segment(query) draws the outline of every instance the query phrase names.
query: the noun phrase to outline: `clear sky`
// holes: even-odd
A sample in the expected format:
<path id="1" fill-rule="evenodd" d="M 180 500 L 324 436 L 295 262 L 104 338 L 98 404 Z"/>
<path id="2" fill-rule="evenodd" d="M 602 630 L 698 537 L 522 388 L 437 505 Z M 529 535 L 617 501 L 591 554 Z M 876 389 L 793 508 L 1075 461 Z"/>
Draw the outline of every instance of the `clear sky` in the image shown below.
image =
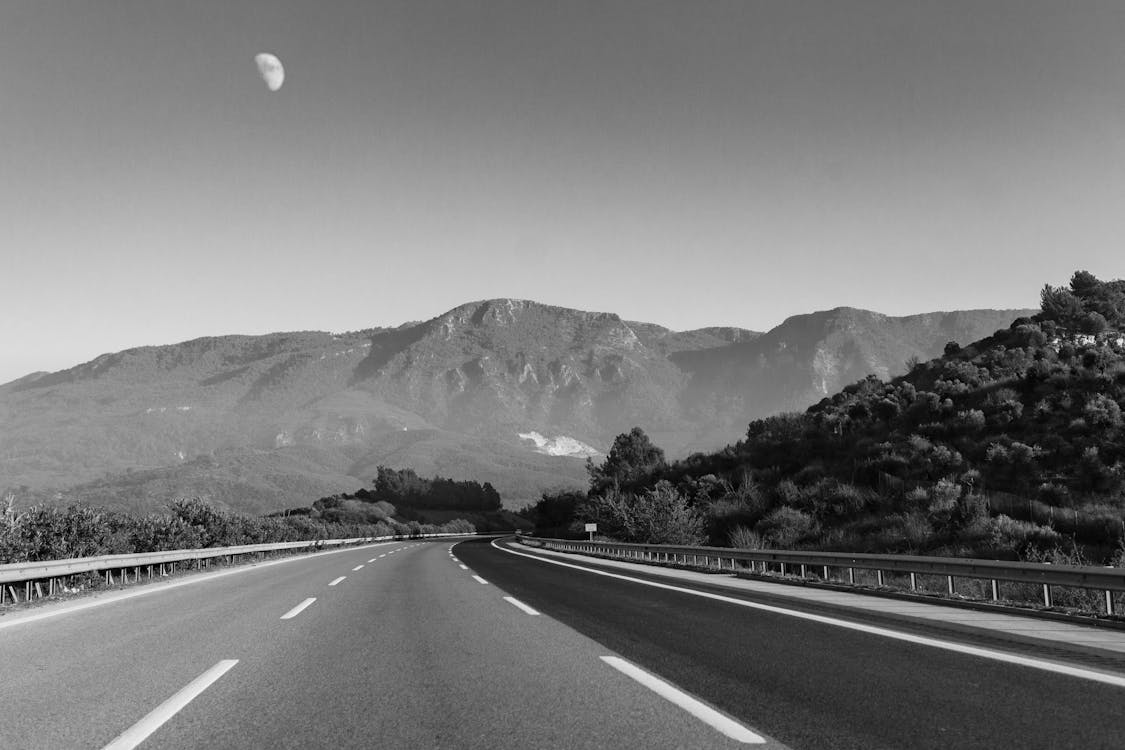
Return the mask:
<path id="1" fill-rule="evenodd" d="M 1125 2 L 771 0 L 397 0 L 315 1 L 7 0 L 0 16 L 0 383 L 35 370 L 60 370 L 105 352 L 208 335 L 313 329 L 343 331 L 431 317 L 464 302 L 493 297 L 526 298 L 688 329 L 711 324 L 767 329 L 793 314 L 848 304 L 896 315 L 943 309 L 1035 306 L 1042 283 L 1062 284 L 1080 266 L 1103 278 L 1120 278 L 1125 215 Z M 273 94 L 257 76 L 253 57 L 274 52 L 287 67 L 285 86 Z"/>

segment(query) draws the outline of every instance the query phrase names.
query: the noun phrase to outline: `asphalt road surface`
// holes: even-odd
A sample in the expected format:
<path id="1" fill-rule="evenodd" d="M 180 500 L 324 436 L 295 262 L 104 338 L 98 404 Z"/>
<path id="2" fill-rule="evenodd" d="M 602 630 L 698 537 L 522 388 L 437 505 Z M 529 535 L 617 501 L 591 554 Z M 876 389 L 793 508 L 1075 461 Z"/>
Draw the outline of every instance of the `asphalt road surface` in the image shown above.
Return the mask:
<path id="1" fill-rule="evenodd" d="M 613 652 L 549 618 L 531 614 L 505 599 L 505 591 L 477 579 L 450 555 L 451 541 L 383 544 L 296 559 L 23 623 L 16 614 L 0 618 L 0 748 L 429 748 L 736 747 L 740 744 L 601 659 Z"/>
<path id="2" fill-rule="evenodd" d="M 0 618 L 0 748 L 705 748 L 755 746 L 771 748 L 1125 748 L 1125 688 L 948 651 L 595 574 L 505 552 L 485 540 L 387 543 L 249 567 L 161 590 L 161 584 L 127 590 L 131 596 L 71 611 L 59 605 Z"/>

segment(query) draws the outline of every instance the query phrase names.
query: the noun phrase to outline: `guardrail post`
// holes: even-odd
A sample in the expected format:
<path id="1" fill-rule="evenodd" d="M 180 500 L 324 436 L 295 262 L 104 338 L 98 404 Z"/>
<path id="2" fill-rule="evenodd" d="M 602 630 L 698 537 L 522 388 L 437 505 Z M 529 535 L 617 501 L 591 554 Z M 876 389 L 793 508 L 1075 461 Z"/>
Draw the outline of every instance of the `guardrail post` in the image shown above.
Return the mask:
<path id="1" fill-rule="evenodd" d="M 782 562 L 780 564 L 780 570 L 782 575 L 786 575 L 786 563 Z"/>
<path id="2" fill-rule="evenodd" d="M 909 574 L 910 580 L 910 589 L 913 591 L 917 590 L 917 578 L 916 573 L 912 572 Z"/>
<path id="3" fill-rule="evenodd" d="M 1113 592 L 1107 589 L 1104 593 L 1105 597 L 1106 614 L 1110 616 L 1114 615 L 1114 609 Z"/>
<path id="4" fill-rule="evenodd" d="M 825 565 L 823 568 L 823 581 L 829 581 L 830 577 L 829 566 Z"/>
<path id="5" fill-rule="evenodd" d="M 881 587 L 884 586 L 884 573 L 881 569 L 876 571 L 877 573 L 877 585 Z"/>
<path id="6" fill-rule="evenodd" d="M 947 590 L 950 595 L 955 594 L 955 585 L 953 576 L 950 574 L 947 578 Z"/>
<path id="7" fill-rule="evenodd" d="M 1044 602 L 1045 606 L 1049 608 L 1053 606 L 1051 592 L 1049 584 L 1043 584 L 1043 594 Z"/>
<path id="8" fill-rule="evenodd" d="M 800 575 L 802 579 L 806 578 L 807 572 L 806 564 L 802 563 L 800 566 Z"/>
<path id="9" fill-rule="evenodd" d="M 993 601 L 999 601 L 999 588 L 997 579 L 991 579 L 991 596 Z"/>
<path id="10" fill-rule="evenodd" d="M 855 579 L 854 568 L 850 567 L 846 570 L 848 570 L 848 579 L 850 584 L 855 584 Z"/>

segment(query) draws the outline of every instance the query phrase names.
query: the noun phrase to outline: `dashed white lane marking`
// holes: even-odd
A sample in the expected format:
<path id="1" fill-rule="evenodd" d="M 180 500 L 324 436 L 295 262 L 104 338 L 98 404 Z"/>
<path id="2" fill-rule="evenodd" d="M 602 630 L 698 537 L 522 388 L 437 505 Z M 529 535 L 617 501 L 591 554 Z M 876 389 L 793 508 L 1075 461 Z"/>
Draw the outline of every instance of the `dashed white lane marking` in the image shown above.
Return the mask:
<path id="1" fill-rule="evenodd" d="M 505 596 L 504 599 L 529 615 L 536 616 L 541 615 L 538 611 L 515 598 L 510 596 Z"/>
<path id="2" fill-rule="evenodd" d="M 474 574 L 472 577 L 479 583 L 482 584 L 487 584 L 488 582 L 479 576 Z"/>
<path id="3" fill-rule="evenodd" d="M 295 617 L 306 608 L 316 601 L 316 597 L 306 599 L 283 615 L 282 615 L 280 619 L 291 619 Z"/>
<path id="4" fill-rule="evenodd" d="M 340 576 L 332 581 L 327 585 L 331 586 L 335 586 L 346 579 L 346 576 Z"/>
<path id="5" fill-rule="evenodd" d="M 468 570 L 467 566 L 466 566 L 463 564 L 459 564 L 459 568 L 463 570 Z"/>
<path id="6" fill-rule="evenodd" d="M 640 584 L 751 608 L 898 640 L 909 642 L 1001 662 L 1019 665 L 1125 688 L 1125 677 L 1072 666 L 969 645 L 901 632 L 882 627 L 863 624 L 722 595 L 628 576 L 511 550 L 492 541 L 491 546 L 511 554 L 530 558 L 539 561 Z"/>
<path id="7" fill-rule="evenodd" d="M 358 565 L 352 569 L 353 572 L 361 570 L 364 566 L 365 565 L 361 564 L 359 565 Z"/>
<path id="8" fill-rule="evenodd" d="M 385 553 L 383 554 L 381 554 L 377 557 L 382 558 L 383 558 L 387 556 Z"/>
<path id="9" fill-rule="evenodd" d="M 288 564 L 314 559 L 320 556 L 351 552 L 362 548 L 354 547 L 340 548 L 264 562 L 244 565 L 214 573 L 196 574 L 182 580 L 166 583 L 148 583 L 135 590 L 127 590 L 91 599 L 78 603 L 47 608 L 25 615 L 11 615 L 0 618 L 0 630 L 20 626 L 52 617 L 69 615 L 92 608 L 113 604 L 138 597 L 161 593 L 185 586 L 207 583 L 230 576 L 259 571 L 272 566 Z M 385 546 L 386 542 L 364 546 Z"/>
<path id="10" fill-rule="evenodd" d="M 765 738 L 751 731 L 740 723 L 684 692 L 627 661 L 616 656 L 600 656 L 601 660 L 694 716 L 731 739 L 746 744 L 763 744 L 767 742 Z"/>
<path id="11" fill-rule="evenodd" d="M 373 563 L 375 562 L 377 558 L 373 558 L 367 561 L 368 564 Z"/>
<path id="12" fill-rule="evenodd" d="M 238 663 L 237 659 L 220 661 L 161 704 L 131 727 L 108 744 L 103 750 L 131 750 L 139 745 L 155 731 Z"/>

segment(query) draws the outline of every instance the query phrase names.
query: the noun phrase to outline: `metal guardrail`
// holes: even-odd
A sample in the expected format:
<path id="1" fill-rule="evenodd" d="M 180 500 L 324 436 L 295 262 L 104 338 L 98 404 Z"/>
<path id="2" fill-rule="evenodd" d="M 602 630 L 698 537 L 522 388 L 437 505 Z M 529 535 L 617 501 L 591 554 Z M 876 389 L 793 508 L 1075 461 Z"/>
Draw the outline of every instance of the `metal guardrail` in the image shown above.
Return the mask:
<path id="1" fill-rule="evenodd" d="M 168 575 L 168 567 L 174 567 L 177 563 L 198 561 L 201 567 L 212 559 L 280 551 L 308 549 L 383 541 L 473 535 L 464 533 L 436 533 L 412 536 L 394 535 L 374 537 L 285 542 L 163 551 L 157 552 L 107 555 L 46 561 L 35 561 L 0 565 L 0 603 L 20 601 L 14 584 L 23 583 L 25 600 L 32 598 L 32 591 L 44 597 L 42 582 L 47 582 L 48 596 L 54 593 L 58 579 L 91 572 L 105 572 L 107 584 L 117 583 L 113 571 L 118 571 L 123 583 L 129 583 L 129 570 L 133 571 L 134 580 L 140 580 L 142 567 L 151 577 Z"/>
<path id="2" fill-rule="evenodd" d="M 987 580 L 991 582 L 991 600 L 1000 600 L 999 581 L 1042 585 L 1043 601 L 1048 608 L 1052 606 L 1052 585 L 1103 591 L 1106 614 L 1114 615 L 1113 592 L 1125 592 L 1125 568 L 1086 566 L 1072 566 L 992 560 L 901 555 L 769 550 L 747 550 L 728 548 L 638 544 L 551 539 L 523 536 L 521 542 L 565 552 L 582 552 L 644 562 L 692 565 L 737 571 L 741 567 L 752 571 L 790 573 L 808 577 L 811 568 L 823 581 L 831 580 L 831 569 L 846 571 L 847 582 L 855 584 L 855 570 L 876 571 L 878 585 L 885 585 L 885 573 L 909 574 L 911 590 L 918 590 L 917 575 L 945 576 L 948 594 L 956 594 L 956 578 Z"/>

